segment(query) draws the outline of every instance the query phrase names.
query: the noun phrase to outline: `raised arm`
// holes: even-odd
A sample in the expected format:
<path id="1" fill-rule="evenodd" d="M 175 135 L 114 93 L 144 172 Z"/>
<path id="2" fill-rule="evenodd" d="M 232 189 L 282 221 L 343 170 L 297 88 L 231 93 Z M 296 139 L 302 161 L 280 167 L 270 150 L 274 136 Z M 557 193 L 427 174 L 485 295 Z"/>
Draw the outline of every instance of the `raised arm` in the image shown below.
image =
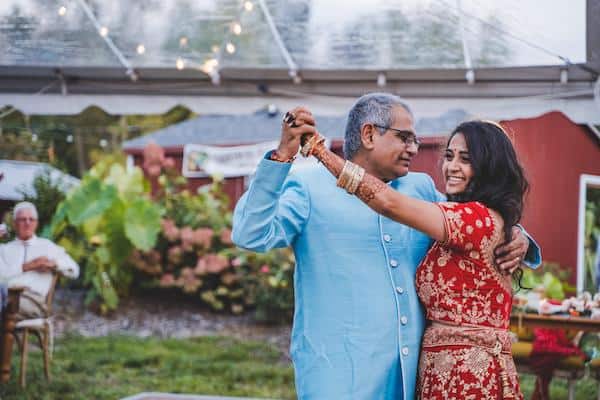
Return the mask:
<path id="1" fill-rule="evenodd" d="M 402 194 L 392 189 L 382 181 L 369 174 L 360 171 L 355 164 L 345 160 L 329 150 L 322 143 L 308 142 L 307 149 L 312 145 L 310 153 L 320 160 L 323 164 L 338 180 L 338 186 L 342 186 L 354 194 L 376 212 L 381 214 L 400 223 L 410 226 L 428 235 L 436 241 L 445 241 L 445 223 L 443 214 L 437 204 L 413 198 Z M 318 136 L 314 136 L 311 140 L 318 141 Z"/>
<path id="2" fill-rule="evenodd" d="M 304 187 L 302 181 L 296 177 L 287 175 L 300 145 L 301 134 L 314 134 L 314 121 L 310 113 L 305 113 L 302 108 L 296 108 L 297 117 L 294 124 L 283 124 L 281 138 L 278 149 L 267 154 L 258 166 L 255 177 L 248 190 L 236 205 L 234 216 L 232 236 L 233 242 L 240 247 L 259 252 L 267 251 L 273 248 L 288 247 L 302 230 L 309 214 L 310 204 L 308 192 Z"/>

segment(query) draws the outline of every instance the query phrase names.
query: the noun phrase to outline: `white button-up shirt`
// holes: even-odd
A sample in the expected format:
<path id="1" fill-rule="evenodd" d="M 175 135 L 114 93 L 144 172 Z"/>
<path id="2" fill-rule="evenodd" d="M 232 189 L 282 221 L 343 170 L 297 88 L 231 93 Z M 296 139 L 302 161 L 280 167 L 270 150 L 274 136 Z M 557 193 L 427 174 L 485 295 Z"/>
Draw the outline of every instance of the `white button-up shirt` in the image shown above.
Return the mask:
<path id="1" fill-rule="evenodd" d="M 52 279 L 52 274 L 35 271 L 31 271 L 23 272 L 23 264 L 43 256 L 55 262 L 57 270 L 62 274 L 70 278 L 77 278 L 79 274 L 79 266 L 66 252 L 62 247 L 55 244 L 50 240 L 34 236 L 26 241 L 16 239 L 0 246 L 0 279 L 5 282 L 8 282 L 8 286 L 24 286 L 37 293 L 44 296 L 48 293 Z"/>

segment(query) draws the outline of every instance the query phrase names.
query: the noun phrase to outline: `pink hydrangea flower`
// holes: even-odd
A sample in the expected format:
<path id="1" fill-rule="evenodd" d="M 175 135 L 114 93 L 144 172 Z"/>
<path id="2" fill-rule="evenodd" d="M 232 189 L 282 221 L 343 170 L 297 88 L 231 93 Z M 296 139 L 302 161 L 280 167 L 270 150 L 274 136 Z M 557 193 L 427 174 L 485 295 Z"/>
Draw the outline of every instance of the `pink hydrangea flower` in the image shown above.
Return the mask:
<path id="1" fill-rule="evenodd" d="M 197 228 L 193 233 L 193 242 L 198 245 L 205 249 L 209 249 L 211 246 L 214 233 L 213 229 L 207 228 Z"/>
<path id="2" fill-rule="evenodd" d="M 232 233 L 230 229 L 226 228 L 222 230 L 220 236 L 220 240 L 222 243 L 227 245 L 232 244 L 231 233 Z"/>
<path id="3" fill-rule="evenodd" d="M 179 246 L 173 246 L 168 249 L 167 257 L 169 262 L 173 264 L 178 264 L 181 262 L 183 253 L 183 249 Z"/>
<path id="4" fill-rule="evenodd" d="M 166 168 L 170 169 L 175 168 L 175 160 L 171 157 L 166 157 L 163 162 L 162 164 L 164 168 Z"/>
<path id="5" fill-rule="evenodd" d="M 160 278 L 159 285 L 162 287 L 169 287 L 174 285 L 175 284 L 175 280 L 173 274 L 167 273 L 163 275 L 162 274 L 161 280 Z"/>
<path id="6" fill-rule="evenodd" d="M 221 255 L 212 253 L 204 256 L 199 259 L 194 272 L 199 275 L 202 275 L 206 273 L 212 273 L 217 274 L 229 267 L 229 262 L 227 258 Z"/>
<path id="7" fill-rule="evenodd" d="M 194 241 L 194 231 L 189 227 L 185 227 L 181 229 L 180 230 L 180 236 L 182 244 L 182 248 L 186 251 L 192 251 L 195 239 Z"/>
<path id="8" fill-rule="evenodd" d="M 179 235 L 180 233 L 174 221 L 170 219 L 162 219 L 161 222 L 162 232 L 165 237 L 168 241 L 173 242 L 174 242 L 179 239 Z"/>

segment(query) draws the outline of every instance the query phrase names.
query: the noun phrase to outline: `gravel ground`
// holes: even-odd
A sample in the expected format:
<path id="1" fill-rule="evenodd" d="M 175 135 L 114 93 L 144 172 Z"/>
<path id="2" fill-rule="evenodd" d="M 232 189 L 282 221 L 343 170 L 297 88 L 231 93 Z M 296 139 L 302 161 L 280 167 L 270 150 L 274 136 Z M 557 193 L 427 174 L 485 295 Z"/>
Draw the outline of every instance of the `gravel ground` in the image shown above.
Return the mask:
<path id="1" fill-rule="evenodd" d="M 188 299 L 161 297 L 154 295 L 138 295 L 122 300 L 117 311 L 107 316 L 101 316 L 84 307 L 84 291 L 57 289 L 53 305 L 55 334 L 58 338 L 66 333 L 74 333 L 89 337 L 103 336 L 113 334 L 134 335 L 139 337 L 186 338 L 198 336 L 219 335 L 265 341 L 279 347 L 289 359 L 288 349 L 290 333 L 290 326 L 275 326 L 260 324 L 253 320 L 251 315 L 236 316 L 215 314 Z"/>

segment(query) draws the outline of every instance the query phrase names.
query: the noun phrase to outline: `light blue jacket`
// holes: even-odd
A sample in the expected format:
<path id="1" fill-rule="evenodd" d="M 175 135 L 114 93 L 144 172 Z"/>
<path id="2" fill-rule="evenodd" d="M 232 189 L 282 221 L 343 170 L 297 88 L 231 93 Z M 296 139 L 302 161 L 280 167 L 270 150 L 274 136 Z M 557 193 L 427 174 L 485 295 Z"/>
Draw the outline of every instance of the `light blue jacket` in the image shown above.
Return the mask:
<path id="1" fill-rule="evenodd" d="M 295 171 L 289 174 L 290 164 L 263 159 L 248 190 L 236 205 L 233 227 L 233 241 L 240 247 L 261 252 L 274 248 L 292 246 L 296 257 L 294 282 L 295 296 L 295 311 L 290 350 L 295 370 L 298 399 L 346 400 L 414 399 L 419 352 L 424 325 L 424 315 L 414 285 L 415 269 L 432 243 L 426 235 L 375 213 L 359 200 L 336 186 L 335 178 L 322 166 Z M 429 201 L 443 201 L 444 197 L 437 192 L 430 177 L 421 173 L 410 173 L 391 182 L 393 188 L 407 195 Z"/>

